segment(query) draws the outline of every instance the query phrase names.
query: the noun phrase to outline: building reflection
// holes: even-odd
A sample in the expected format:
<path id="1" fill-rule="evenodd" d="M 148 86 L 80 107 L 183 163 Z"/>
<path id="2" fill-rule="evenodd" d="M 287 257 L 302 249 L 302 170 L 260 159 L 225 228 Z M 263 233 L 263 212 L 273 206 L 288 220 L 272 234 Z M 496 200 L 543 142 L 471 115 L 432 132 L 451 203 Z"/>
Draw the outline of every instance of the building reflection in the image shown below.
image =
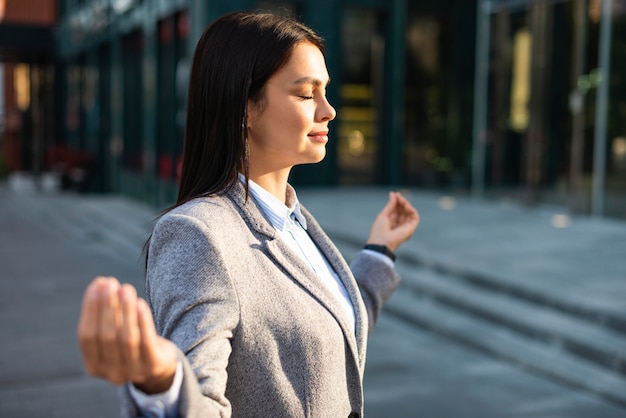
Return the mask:
<path id="1" fill-rule="evenodd" d="M 412 187 L 443 191 L 449 194 L 475 194 L 489 198 L 511 198 L 530 204 L 549 202 L 567 206 L 571 212 L 591 213 L 596 170 L 597 88 L 602 85 L 600 55 L 603 0 L 449 0 L 437 2 L 396 0 L 302 1 L 99 0 L 6 0 L 0 25 L 3 80 L 1 161 L 4 173 L 64 171 L 64 186 L 91 192 L 119 192 L 160 207 L 174 201 L 180 169 L 189 60 L 197 38 L 208 23 L 225 12 L 242 9 L 264 9 L 295 16 L 315 28 L 326 38 L 328 66 L 332 81 L 327 94 L 339 113 L 332 126 L 327 158 L 319 165 L 297 167 L 291 181 L 300 185 L 382 185 Z M 626 35 L 626 0 L 611 0 L 610 65 L 609 69 L 602 192 L 603 214 L 626 218 L 626 93 Z M 24 28 L 30 29 L 31 45 L 14 41 Z M 45 38 L 45 48 L 32 49 Z"/>

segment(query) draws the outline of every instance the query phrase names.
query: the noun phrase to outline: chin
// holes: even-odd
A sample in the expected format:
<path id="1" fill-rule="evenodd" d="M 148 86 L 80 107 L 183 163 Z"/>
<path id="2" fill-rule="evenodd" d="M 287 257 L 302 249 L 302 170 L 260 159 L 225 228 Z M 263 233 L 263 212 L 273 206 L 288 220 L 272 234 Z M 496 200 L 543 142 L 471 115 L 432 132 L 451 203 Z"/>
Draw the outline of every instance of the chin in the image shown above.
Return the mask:
<path id="1" fill-rule="evenodd" d="M 318 154 L 312 163 L 318 163 L 322 161 L 325 157 L 326 155 L 326 151 L 324 147 L 323 152 L 322 152 Z"/>

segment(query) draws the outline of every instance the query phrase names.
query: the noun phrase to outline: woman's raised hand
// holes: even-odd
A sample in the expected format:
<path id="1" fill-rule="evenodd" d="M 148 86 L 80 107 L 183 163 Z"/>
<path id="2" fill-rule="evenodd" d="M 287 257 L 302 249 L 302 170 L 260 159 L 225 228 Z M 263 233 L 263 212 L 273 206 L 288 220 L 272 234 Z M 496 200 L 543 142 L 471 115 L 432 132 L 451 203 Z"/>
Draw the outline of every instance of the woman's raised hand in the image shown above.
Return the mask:
<path id="1" fill-rule="evenodd" d="M 398 192 L 390 192 L 388 202 L 375 219 L 370 231 L 370 234 L 367 242 L 373 244 L 379 244 L 386 245 L 391 251 L 395 251 L 401 244 L 410 238 L 418 226 L 420 219 L 417 210 Z"/>
<path id="2" fill-rule="evenodd" d="M 103 378 L 116 385 L 132 382 L 140 390 L 149 394 L 164 392 L 171 386 L 177 367 L 177 350 L 173 343 L 157 334 L 150 310 L 145 300 L 138 297 L 135 288 L 128 284 L 122 284 L 114 277 L 96 277 L 89 285 L 84 294 L 77 332 L 80 347 L 86 371 L 93 376 Z"/>

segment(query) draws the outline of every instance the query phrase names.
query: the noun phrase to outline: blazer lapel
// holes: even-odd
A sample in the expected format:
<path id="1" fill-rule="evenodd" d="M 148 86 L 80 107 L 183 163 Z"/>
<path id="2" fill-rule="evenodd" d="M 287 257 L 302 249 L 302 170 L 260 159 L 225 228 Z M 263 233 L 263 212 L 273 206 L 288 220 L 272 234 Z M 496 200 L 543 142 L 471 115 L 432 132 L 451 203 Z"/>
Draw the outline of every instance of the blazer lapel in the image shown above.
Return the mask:
<path id="1" fill-rule="evenodd" d="M 319 226 L 305 210 L 308 230 L 310 224 L 315 232 L 310 236 L 324 254 L 341 279 L 348 292 L 355 311 L 355 321 L 356 332 L 349 326 L 344 312 L 336 298 L 320 281 L 313 269 L 309 266 L 289 247 L 279 238 L 276 232 L 251 197 L 246 201 L 243 187 L 239 182 L 227 192 L 242 217 L 252 230 L 268 237 L 262 245 L 265 252 L 279 265 L 314 298 L 331 313 L 340 326 L 355 359 L 363 371 L 365 351 L 365 340 L 367 325 L 363 317 L 365 310 L 351 273 L 338 251 L 328 251 L 332 245 Z"/>
<path id="2" fill-rule="evenodd" d="M 315 243 L 325 256 L 338 275 L 347 291 L 355 312 L 355 335 L 358 345 L 359 361 L 362 367 L 365 365 L 365 353 L 368 325 L 368 320 L 364 303 L 357 283 L 349 267 L 344 258 L 316 221 L 308 211 L 301 206 L 302 212 L 306 218 L 307 222 L 307 231 Z"/>

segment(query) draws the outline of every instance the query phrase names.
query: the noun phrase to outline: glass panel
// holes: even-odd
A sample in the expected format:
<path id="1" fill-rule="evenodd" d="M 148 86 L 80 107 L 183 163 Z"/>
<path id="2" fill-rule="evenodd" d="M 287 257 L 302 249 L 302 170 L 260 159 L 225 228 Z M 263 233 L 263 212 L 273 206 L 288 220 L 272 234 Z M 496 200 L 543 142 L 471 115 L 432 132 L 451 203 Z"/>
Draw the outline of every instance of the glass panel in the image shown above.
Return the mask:
<path id="1" fill-rule="evenodd" d="M 592 144 L 588 129 L 593 125 L 592 118 L 586 126 L 576 125 L 571 100 L 579 77 L 575 63 L 577 54 L 587 54 L 575 45 L 577 30 L 587 30 L 575 22 L 574 3 L 555 5 L 545 2 L 536 2 L 529 6 L 511 11 L 504 9 L 491 16 L 491 61 L 488 99 L 489 105 L 486 170 L 487 192 L 490 196 L 520 199 L 529 204 L 548 201 L 566 205 L 572 202 L 572 149 L 574 133 L 579 130 L 582 148 L 579 177 L 588 177 L 592 153 L 590 148 Z M 594 112 L 588 97 L 581 99 L 588 103 L 585 109 L 581 109 L 581 118 L 587 121 Z M 583 66 L 586 72 L 595 65 L 588 61 Z"/>
<path id="2" fill-rule="evenodd" d="M 339 184 L 372 184 L 375 180 L 375 158 L 378 145 L 379 117 L 376 105 L 383 99 L 378 94 L 382 89 L 382 69 L 384 65 L 384 42 L 380 32 L 379 15 L 373 11 L 348 8 L 344 14 L 342 25 L 342 63 L 342 74 L 338 115 L 339 144 L 338 149 Z"/>
<path id="3" fill-rule="evenodd" d="M 406 101 L 407 105 L 406 116 L 407 123 L 405 145 L 405 178 L 407 185 L 425 187 L 441 186 L 442 173 L 447 169 L 450 163 L 445 148 L 445 87 L 441 62 L 442 22 L 436 14 L 429 15 L 420 10 L 409 19 L 407 30 L 407 88 Z"/>
<path id="4" fill-rule="evenodd" d="M 476 3 L 463 0 L 450 0 L 446 2 L 409 2 L 406 37 L 406 71 L 404 161 L 404 184 L 425 188 L 466 190 L 469 184 L 474 78 L 474 52 Z"/>
<path id="5" fill-rule="evenodd" d="M 531 95 L 533 87 L 531 83 L 533 72 L 533 52 L 537 55 L 537 43 L 533 42 L 535 36 L 531 31 L 526 10 L 516 13 L 502 12 L 492 18 L 493 60 L 489 95 L 491 114 L 489 120 L 490 125 L 487 148 L 487 183 L 492 193 L 505 193 L 509 190 L 518 190 L 525 177 L 524 144 L 531 122 Z M 534 118 L 535 126 L 539 129 L 538 120 Z M 542 158 L 537 151 L 535 159 Z"/>

